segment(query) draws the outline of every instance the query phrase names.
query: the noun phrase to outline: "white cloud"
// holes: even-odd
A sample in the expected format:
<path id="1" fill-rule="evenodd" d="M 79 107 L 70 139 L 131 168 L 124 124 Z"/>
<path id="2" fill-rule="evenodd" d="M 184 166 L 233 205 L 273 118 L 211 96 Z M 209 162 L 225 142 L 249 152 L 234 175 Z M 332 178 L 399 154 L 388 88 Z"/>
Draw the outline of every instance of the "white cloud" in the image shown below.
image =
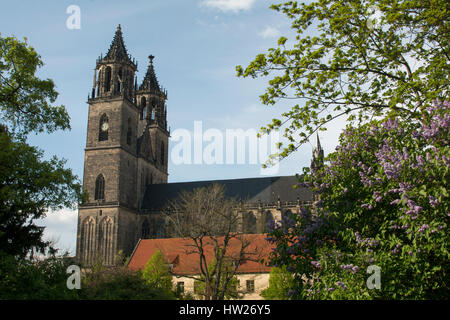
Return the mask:
<path id="1" fill-rule="evenodd" d="M 242 10 L 248 10 L 252 7 L 255 2 L 255 0 L 203 0 L 201 4 L 201 5 L 212 8 L 215 8 L 225 12 L 231 11 L 236 13 Z"/>
<path id="2" fill-rule="evenodd" d="M 274 38 L 279 36 L 280 35 L 280 31 L 276 28 L 275 27 L 267 26 L 263 31 L 258 34 L 263 38 Z"/>
<path id="3" fill-rule="evenodd" d="M 40 225 L 45 227 L 44 232 L 44 240 L 52 240 L 56 243 L 54 245 L 62 251 L 68 250 L 71 254 L 75 253 L 76 240 L 77 224 L 77 210 L 64 209 L 55 211 L 50 210 L 47 214 L 45 218 L 36 221 L 36 225 Z"/>

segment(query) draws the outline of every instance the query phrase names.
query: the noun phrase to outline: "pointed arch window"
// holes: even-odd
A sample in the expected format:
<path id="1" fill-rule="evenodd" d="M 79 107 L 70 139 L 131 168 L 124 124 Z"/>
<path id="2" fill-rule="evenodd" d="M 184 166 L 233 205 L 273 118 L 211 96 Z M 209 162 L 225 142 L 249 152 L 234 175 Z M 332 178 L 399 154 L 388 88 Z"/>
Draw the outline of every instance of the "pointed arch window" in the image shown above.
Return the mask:
<path id="1" fill-rule="evenodd" d="M 127 126 L 127 136 L 126 140 L 128 145 L 131 145 L 132 133 L 131 123 L 131 119 L 129 118 L 128 117 Z"/>
<path id="2" fill-rule="evenodd" d="M 94 251 L 96 239 L 95 236 L 95 231 L 96 227 L 94 219 L 92 217 L 88 217 L 83 221 L 81 233 L 80 250 L 80 256 L 82 257 L 82 261 L 87 265 L 92 264 L 95 256 L 95 251 Z"/>
<path id="3" fill-rule="evenodd" d="M 109 122 L 108 118 L 106 114 L 103 114 L 100 119 L 99 124 L 99 141 L 104 141 L 108 140 Z"/>
<path id="4" fill-rule="evenodd" d="M 111 67 L 109 66 L 107 66 L 105 71 L 105 75 L 104 90 L 105 92 L 109 92 L 111 87 Z"/>
<path id="5" fill-rule="evenodd" d="M 164 142 L 161 142 L 161 164 L 163 164 L 164 166 L 165 162 L 165 147 Z"/>
<path id="6" fill-rule="evenodd" d="M 118 93 L 122 92 L 123 83 L 122 80 L 123 75 L 122 68 L 120 68 L 118 72 L 117 81 L 117 87 L 116 92 Z"/>
<path id="7" fill-rule="evenodd" d="M 267 233 L 271 231 L 269 230 L 273 230 L 275 221 L 274 220 L 272 213 L 268 211 L 269 212 L 266 212 L 265 218 L 264 233 Z"/>
<path id="8" fill-rule="evenodd" d="M 100 254 L 105 265 L 112 265 L 113 263 L 112 244 L 113 246 L 113 222 L 111 218 L 107 217 L 101 221 L 99 228 L 99 237 L 98 235 Z"/>
<path id="9" fill-rule="evenodd" d="M 142 115 L 142 119 L 145 119 L 147 115 L 146 100 L 146 98 L 144 97 L 142 97 L 141 100 Z"/>
<path id="10" fill-rule="evenodd" d="M 245 227 L 246 230 L 244 231 L 250 234 L 256 234 L 256 227 L 257 221 L 255 216 L 254 213 L 250 211 L 250 212 L 247 213 Z"/>
<path id="11" fill-rule="evenodd" d="M 102 174 L 100 174 L 97 178 L 95 184 L 95 190 L 94 199 L 97 200 L 103 200 L 105 199 L 104 194 L 105 186 L 105 182 L 104 178 Z"/>

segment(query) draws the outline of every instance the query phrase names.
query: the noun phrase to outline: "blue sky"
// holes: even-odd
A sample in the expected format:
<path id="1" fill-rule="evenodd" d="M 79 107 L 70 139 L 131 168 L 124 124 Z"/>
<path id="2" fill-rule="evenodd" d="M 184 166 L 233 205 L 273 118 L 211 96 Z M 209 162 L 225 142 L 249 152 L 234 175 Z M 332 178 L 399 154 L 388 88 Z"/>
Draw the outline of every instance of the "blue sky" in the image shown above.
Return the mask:
<path id="1" fill-rule="evenodd" d="M 245 66 L 257 55 L 276 45 L 279 36 L 283 35 L 291 39 L 296 36 L 290 28 L 290 21 L 282 14 L 269 9 L 274 0 L 190 0 L 114 1 L 55 1 L 14 1 L 3 3 L 0 15 L 0 31 L 3 37 L 13 35 L 21 39 L 26 36 L 29 44 L 40 54 L 45 65 L 39 71 L 39 77 L 53 79 L 59 93 L 57 104 L 64 104 L 70 114 L 72 130 L 29 137 L 29 142 L 43 149 L 47 158 L 53 155 L 67 159 L 67 164 L 82 180 L 88 110 L 87 97 L 92 87 L 95 63 L 100 54 L 107 52 L 118 24 L 121 24 L 124 40 L 129 53 L 138 61 L 138 82 L 141 82 L 147 67 L 149 54 L 156 56 L 154 63 L 159 82 L 168 92 L 168 124 L 172 131 L 182 128 L 193 132 L 194 121 L 202 121 L 203 129 L 215 128 L 224 132 L 228 129 L 258 129 L 290 108 L 286 101 L 270 107 L 261 104 L 259 98 L 267 86 L 268 79 L 244 79 L 236 77 L 235 66 L 240 65 Z M 260 164 L 208 165 L 204 164 L 174 165 L 170 160 L 170 150 L 174 143 L 169 145 L 169 182 L 254 177 L 260 176 Z M 76 232 L 76 212 L 65 210 L 61 212 L 49 214 L 42 224 L 46 226 L 46 236 L 57 240 L 60 247 L 74 252 Z M 312 148 L 311 144 L 305 144 L 295 153 L 280 163 L 277 175 L 294 175 L 310 163 Z M 342 121 L 320 136 L 326 154 L 335 148 Z M 78 5 L 81 11 L 81 28 L 71 30 L 66 27 L 66 21 L 70 15 L 65 12 L 70 5 Z"/>

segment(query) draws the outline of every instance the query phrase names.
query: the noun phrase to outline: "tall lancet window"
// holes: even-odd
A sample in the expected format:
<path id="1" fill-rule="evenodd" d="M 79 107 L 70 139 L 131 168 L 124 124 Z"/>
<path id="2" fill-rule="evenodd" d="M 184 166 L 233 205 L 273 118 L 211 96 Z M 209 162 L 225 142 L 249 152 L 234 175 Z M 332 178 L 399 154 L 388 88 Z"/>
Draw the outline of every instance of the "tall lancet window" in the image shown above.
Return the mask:
<path id="1" fill-rule="evenodd" d="M 119 93 L 122 91 L 122 85 L 123 85 L 122 81 L 123 77 L 122 69 L 120 68 L 118 72 L 117 87 L 116 92 Z"/>
<path id="2" fill-rule="evenodd" d="M 146 100 L 146 98 L 144 97 L 142 97 L 141 100 L 142 115 L 142 119 L 146 119 L 147 115 Z"/>
<path id="3" fill-rule="evenodd" d="M 111 67 L 107 66 L 105 72 L 104 89 L 105 92 L 109 92 L 111 87 Z"/>
<path id="4" fill-rule="evenodd" d="M 112 265 L 114 261 L 113 260 L 113 254 L 112 250 L 113 244 L 113 222 L 110 217 L 106 217 L 100 222 L 98 235 L 99 243 L 99 252 L 102 258 L 105 265 Z"/>
<path id="5" fill-rule="evenodd" d="M 102 174 L 100 174 L 97 178 L 95 184 L 95 189 L 94 200 L 104 200 L 105 198 L 104 194 L 105 186 L 105 182 L 104 178 Z"/>
<path id="6" fill-rule="evenodd" d="M 103 114 L 100 119 L 99 124 L 99 141 L 104 141 L 108 140 L 109 123 L 108 118 L 106 114 Z"/>
<path id="7" fill-rule="evenodd" d="M 81 232 L 80 251 L 83 262 L 87 265 L 91 265 L 95 257 L 95 244 L 96 240 L 95 235 L 95 230 L 96 228 L 94 219 L 92 217 L 88 217 L 83 221 Z"/>

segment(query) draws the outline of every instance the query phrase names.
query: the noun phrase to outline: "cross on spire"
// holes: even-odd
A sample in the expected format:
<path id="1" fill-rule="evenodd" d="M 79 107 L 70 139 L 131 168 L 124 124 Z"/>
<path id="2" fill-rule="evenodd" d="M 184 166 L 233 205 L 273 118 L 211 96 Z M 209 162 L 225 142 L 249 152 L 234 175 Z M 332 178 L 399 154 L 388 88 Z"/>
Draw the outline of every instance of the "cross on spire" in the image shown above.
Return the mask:
<path id="1" fill-rule="evenodd" d="M 150 61 L 149 64 L 146 74 L 143 80 L 143 82 L 139 88 L 139 90 L 148 90 L 157 92 L 161 92 L 161 89 L 158 82 L 153 65 L 153 59 L 156 57 L 153 55 L 149 55 L 148 57 Z"/>

